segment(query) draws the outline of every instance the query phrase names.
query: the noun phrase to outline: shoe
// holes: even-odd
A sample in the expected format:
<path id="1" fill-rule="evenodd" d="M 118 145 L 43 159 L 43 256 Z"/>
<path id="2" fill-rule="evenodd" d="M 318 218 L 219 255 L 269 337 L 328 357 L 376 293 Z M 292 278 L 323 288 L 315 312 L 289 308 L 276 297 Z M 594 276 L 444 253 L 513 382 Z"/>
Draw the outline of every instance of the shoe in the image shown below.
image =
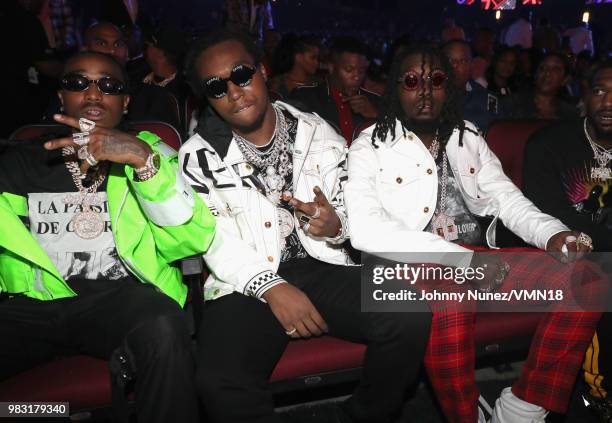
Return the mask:
<path id="1" fill-rule="evenodd" d="M 545 423 L 545 421 L 548 411 L 542 407 L 527 402 L 515 396 L 512 392 L 510 387 L 503 390 L 501 395 L 497 400 L 494 407 L 490 423 Z"/>
<path id="2" fill-rule="evenodd" d="M 478 423 L 487 423 L 491 420 L 490 419 L 492 413 L 492 409 L 491 407 L 481 394 L 478 399 Z"/>
<path id="3" fill-rule="evenodd" d="M 585 403 L 586 407 L 594 413 L 600 423 L 612 423 L 612 399 L 608 398 L 609 397 L 603 398 L 596 397 L 587 392 L 582 394 L 583 400 Z"/>

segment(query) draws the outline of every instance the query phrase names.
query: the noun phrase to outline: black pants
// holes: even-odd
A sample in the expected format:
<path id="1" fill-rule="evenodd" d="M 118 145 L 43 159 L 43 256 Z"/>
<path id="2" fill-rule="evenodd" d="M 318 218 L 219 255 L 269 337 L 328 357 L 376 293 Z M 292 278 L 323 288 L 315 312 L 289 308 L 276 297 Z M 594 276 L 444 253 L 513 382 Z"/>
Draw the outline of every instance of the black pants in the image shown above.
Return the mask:
<path id="1" fill-rule="evenodd" d="M 428 340 L 431 315 L 426 305 L 421 305 L 423 313 L 366 313 L 360 311 L 360 268 L 329 265 L 313 259 L 304 259 L 291 262 L 279 269 L 279 274 L 304 291 L 327 323 L 332 336 L 368 345 L 361 382 L 353 396 L 346 404 L 346 411 L 357 422 L 384 422 L 400 409 L 406 389 L 416 380 Z M 268 378 L 290 339 L 271 311 L 268 305 L 254 298 L 235 293 L 207 303 L 199 333 L 198 344 L 196 381 L 199 393 L 212 422 L 275 422 L 273 399 L 268 387 Z"/>
<path id="2" fill-rule="evenodd" d="M 152 287 L 133 280 L 109 281 L 81 281 L 71 281 L 71 285 L 79 295 L 75 297 L 50 301 L 41 301 L 20 296 L 0 300 L 0 337 L 2 344 L 0 351 L 0 380 L 50 360 L 55 356 L 65 354 L 84 354 L 108 360 L 112 354 L 119 356 L 134 376 L 138 422 L 197 422 L 198 407 L 194 381 L 194 363 L 188 324 L 185 313 L 174 300 Z"/>

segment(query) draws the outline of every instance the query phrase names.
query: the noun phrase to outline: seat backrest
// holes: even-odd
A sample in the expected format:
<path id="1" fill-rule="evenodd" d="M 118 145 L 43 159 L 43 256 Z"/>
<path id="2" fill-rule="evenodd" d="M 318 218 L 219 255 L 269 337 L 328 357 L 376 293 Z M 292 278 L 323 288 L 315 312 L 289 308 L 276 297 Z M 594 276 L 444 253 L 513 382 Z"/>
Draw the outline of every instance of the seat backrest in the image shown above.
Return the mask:
<path id="1" fill-rule="evenodd" d="M 167 144 L 178 151 L 182 143 L 181 137 L 177 130 L 171 125 L 167 123 L 159 121 L 137 121 L 128 123 L 135 131 L 149 131 L 157 135 Z M 35 139 L 62 127 L 62 125 L 54 124 L 31 124 L 19 128 L 10 135 L 9 139 L 14 140 L 24 140 Z"/>
<path id="2" fill-rule="evenodd" d="M 134 121 L 130 123 L 131 127 L 137 131 L 149 131 L 159 136 L 163 141 L 174 149 L 178 151 L 182 143 L 181 137 L 178 131 L 171 125 L 167 123 L 159 121 Z"/>
<path id="3" fill-rule="evenodd" d="M 18 140 L 20 141 L 34 139 L 38 138 L 57 129 L 62 127 L 62 125 L 56 124 L 29 124 L 21 127 L 15 130 L 9 137 L 10 140 Z"/>
<path id="4" fill-rule="evenodd" d="M 486 136 L 486 140 L 488 145 L 501 161 L 505 173 L 514 182 L 517 187 L 522 188 L 523 182 L 523 173 L 524 153 L 526 144 L 530 136 L 537 130 L 551 122 L 544 120 L 501 120 L 495 122 L 490 126 Z"/>

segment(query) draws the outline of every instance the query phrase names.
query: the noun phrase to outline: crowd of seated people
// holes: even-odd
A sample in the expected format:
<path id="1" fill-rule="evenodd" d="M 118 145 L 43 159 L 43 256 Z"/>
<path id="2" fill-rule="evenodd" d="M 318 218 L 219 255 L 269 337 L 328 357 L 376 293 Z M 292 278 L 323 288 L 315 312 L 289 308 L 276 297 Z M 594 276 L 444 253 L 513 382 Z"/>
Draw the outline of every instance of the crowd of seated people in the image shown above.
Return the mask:
<path id="1" fill-rule="evenodd" d="M 57 130 L 37 140 L 0 144 L 0 332 L 5 346 L 0 354 L 0 379 L 4 380 L 66 351 L 112 360 L 135 379 L 138 422 L 199 421 L 199 412 L 212 422 L 281 422 L 267 380 L 290 340 L 325 334 L 368 345 L 361 377 L 352 397 L 334 407 L 334 422 L 394 422 L 423 364 L 445 420 L 460 423 L 544 423 L 549 413 L 567 413 L 576 379 L 583 371 L 590 399 L 603 423 L 612 415 L 607 378 L 612 341 L 608 314 L 599 309 L 572 311 L 547 303 L 518 381 L 502 391 L 492 408 L 482 407 L 474 377 L 474 310 L 432 302 L 416 303 L 410 313 L 362 311 L 361 268 L 355 252 L 457 253 L 463 262 L 431 261 L 428 266 L 480 266 L 488 269 L 478 290 L 504 292 L 519 288 L 565 289 L 581 304 L 607 299 L 610 270 L 583 259 L 591 252 L 608 252 L 612 246 L 612 64 L 583 54 L 574 62 L 562 51 L 536 51 L 502 43 L 491 29 L 480 29 L 470 38 L 455 24 L 436 42 L 399 42 L 386 62 L 361 39 L 342 37 L 326 40 L 310 35 L 270 33 L 265 53 L 249 35 L 229 30 L 214 30 L 194 40 L 174 28 L 152 30 L 142 38 L 142 58 L 131 55 L 125 29 L 101 20 L 84 29 L 80 51 L 51 67 L 38 52 L 30 57 L 59 87 L 54 93 L 36 91 L 45 107 L 37 120 L 58 123 Z M 482 136 L 501 119 L 538 119 L 550 122 L 527 143 L 523 192 L 512 183 Z M 204 285 L 205 308 L 192 352 L 184 306 L 188 294 L 175 262 L 192 254 L 202 255 L 210 273 Z M 540 252 L 530 257 L 472 253 L 474 248 L 497 248 L 494 235 L 498 221 Z M 129 121 L 162 121 L 188 136 L 178 153 L 164 145 L 154 133 L 131 133 Z M 4 139 L 24 121 L 2 126 Z M 364 88 L 368 80 L 376 81 L 377 93 Z M 460 293 L 466 286 L 453 283 L 450 289 Z M 575 268 L 588 277 L 577 281 Z M 439 280 L 428 289 L 440 288 L 446 282 Z"/>

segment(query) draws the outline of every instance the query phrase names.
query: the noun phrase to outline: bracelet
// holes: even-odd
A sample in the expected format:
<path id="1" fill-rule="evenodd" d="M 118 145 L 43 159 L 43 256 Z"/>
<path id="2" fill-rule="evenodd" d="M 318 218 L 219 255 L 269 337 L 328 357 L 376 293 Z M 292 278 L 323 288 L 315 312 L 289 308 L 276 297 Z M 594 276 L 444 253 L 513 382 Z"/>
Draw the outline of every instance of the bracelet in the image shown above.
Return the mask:
<path id="1" fill-rule="evenodd" d="M 141 182 L 146 181 L 154 177 L 157 173 L 160 167 L 160 157 L 158 153 L 152 152 L 147 158 L 144 166 L 140 168 L 135 168 L 134 171 L 137 180 Z"/>

